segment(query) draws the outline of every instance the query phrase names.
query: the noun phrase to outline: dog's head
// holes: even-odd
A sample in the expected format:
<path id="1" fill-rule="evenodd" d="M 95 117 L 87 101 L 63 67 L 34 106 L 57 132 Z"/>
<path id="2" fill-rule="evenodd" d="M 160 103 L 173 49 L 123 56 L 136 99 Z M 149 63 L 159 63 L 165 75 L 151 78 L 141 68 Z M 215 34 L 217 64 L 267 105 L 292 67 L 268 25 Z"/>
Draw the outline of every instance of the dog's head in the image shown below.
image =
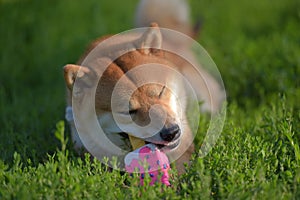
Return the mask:
<path id="1" fill-rule="evenodd" d="M 106 61 L 100 63 L 104 64 L 108 67 L 103 71 L 98 83 L 95 99 L 95 108 L 98 119 L 101 126 L 108 138 L 116 144 L 124 147 L 128 146 L 128 134 L 147 142 L 156 144 L 166 151 L 177 148 L 185 131 L 186 122 L 184 115 L 185 103 L 177 99 L 184 97 L 184 88 L 181 88 L 181 82 L 175 74 L 170 72 L 173 69 L 178 69 L 179 60 L 173 54 L 160 50 L 162 43 L 162 37 L 159 29 L 157 25 L 153 24 L 144 34 L 134 37 L 123 38 L 119 45 L 123 45 L 132 50 L 119 56 L 115 60 L 103 59 Z M 78 72 L 80 69 L 80 76 L 99 75 L 98 69 L 90 69 L 86 67 L 77 65 L 67 65 L 65 68 L 65 77 L 67 85 L 71 91 L 76 77 L 78 78 Z M 167 70 L 163 70 L 161 66 L 165 66 Z M 112 48 L 117 48 L 118 43 Z M 174 58 L 175 63 L 169 58 Z M 111 48 L 108 52 L 114 52 Z M 101 64 L 97 67 L 103 68 Z M 149 80 L 149 76 L 152 81 L 144 81 Z"/>

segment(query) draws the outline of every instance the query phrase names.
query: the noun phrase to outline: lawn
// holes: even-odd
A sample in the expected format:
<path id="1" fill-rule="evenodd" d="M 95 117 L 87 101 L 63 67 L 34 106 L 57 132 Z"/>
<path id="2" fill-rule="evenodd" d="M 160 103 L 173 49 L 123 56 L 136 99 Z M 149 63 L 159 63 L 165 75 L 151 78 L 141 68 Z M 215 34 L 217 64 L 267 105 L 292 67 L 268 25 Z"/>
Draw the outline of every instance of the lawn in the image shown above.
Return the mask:
<path id="1" fill-rule="evenodd" d="M 228 99 L 227 116 L 223 132 L 210 153 L 203 158 L 194 155 L 191 166 L 187 168 L 187 173 L 179 177 L 173 169 L 172 187 L 166 188 L 160 185 L 139 187 L 135 184 L 138 179 L 130 179 L 128 175 L 115 171 L 111 172 L 97 160 L 91 161 L 88 155 L 80 157 L 72 150 L 68 127 L 64 125 L 65 91 L 62 68 L 67 63 L 74 63 L 83 51 L 88 42 L 103 34 L 118 33 L 132 28 L 134 11 L 137 0 L 112 0 L 108 1 L 90 0 L 86 1 L 72 0 L 0 0 L 0 168 L 0 199 L 300 199 L 300 105 L 300 0 L 267 0 L 239 1 L 231 0 L 217 1 L 191 0 L 193 22 L 201 18 L 203 23 L 201 33 L 197 40 L 209 53 L 220 70 L 226 88 Z M 196 140 L 196 149 L 200 148 L 202 135 L 198 134 Z M 199 133 L 206 128 L 200 127 Z M 204 127 L 206 123 L 204 118 L 202 123 Z"/>

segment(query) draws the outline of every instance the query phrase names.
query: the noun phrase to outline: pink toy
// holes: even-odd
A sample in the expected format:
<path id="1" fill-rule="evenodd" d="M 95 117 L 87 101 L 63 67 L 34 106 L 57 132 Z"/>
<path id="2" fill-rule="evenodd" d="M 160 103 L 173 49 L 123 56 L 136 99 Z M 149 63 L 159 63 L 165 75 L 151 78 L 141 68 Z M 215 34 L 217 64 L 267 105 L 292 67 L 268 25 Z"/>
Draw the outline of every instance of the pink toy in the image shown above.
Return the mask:
<path id="1" fill-rule="evenodd" d="M 170 168 L 169 161 L 166 155 L 162 152 L 153 144 L 147 144 L 133 151 L 126 155 L 125 160 L 125 167 L 126 171 L 132 174 L 132 173 L 136 172 L 137 169 L 140 174 L 141 174 L 140 179 L 140 183 L 142 186 L 144 182 L 143 180 L 146 172 L 147 173 L 148 172 L 151 178 L 150 186 L 151 185 L 158 181 L 159 172 L 161 172 L 161 182 L 166 185 L 170 187 L 168 171 Z M 143 169 L 146 168 L 148 169 Z"/>

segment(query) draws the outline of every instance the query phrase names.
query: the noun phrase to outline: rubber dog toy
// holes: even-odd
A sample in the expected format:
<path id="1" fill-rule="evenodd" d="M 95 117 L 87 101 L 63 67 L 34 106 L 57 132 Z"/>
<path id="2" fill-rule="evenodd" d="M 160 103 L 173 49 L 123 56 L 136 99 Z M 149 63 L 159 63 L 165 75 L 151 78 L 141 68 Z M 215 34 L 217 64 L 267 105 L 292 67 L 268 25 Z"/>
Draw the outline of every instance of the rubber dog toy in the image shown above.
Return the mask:
<path id="1" fill-rule="evenodd" d="M 135 150 L 145 145 L 145 141 L 142 140 L 142 139 L 135 137 L 131 135 L 129 135 L 129 139 L 132 147 L 133 149 L 134 150 Z"/>
<path id="2" fill-rule="evenodd" d="M 160 180 L 157 179 L 160 175 L 161 177 L 160 181 L 164 184 L 168 186 L 170 186 L 169 180 L 169 176 L 168 171 L 170 168 L 169 162 L 168 158 L 165 153 L 161 152 L 157 147 L 156 145 L 152 144 L 147 144 L 129 153 L 125 156 L 125 168 L 128 173 L 132 174 L 136 172 L 140 173 L 140 185 L 144 185 L 144 178 L 146 173 L 150 174 L 151 180 L 150 185 L 152 185 Z"/>

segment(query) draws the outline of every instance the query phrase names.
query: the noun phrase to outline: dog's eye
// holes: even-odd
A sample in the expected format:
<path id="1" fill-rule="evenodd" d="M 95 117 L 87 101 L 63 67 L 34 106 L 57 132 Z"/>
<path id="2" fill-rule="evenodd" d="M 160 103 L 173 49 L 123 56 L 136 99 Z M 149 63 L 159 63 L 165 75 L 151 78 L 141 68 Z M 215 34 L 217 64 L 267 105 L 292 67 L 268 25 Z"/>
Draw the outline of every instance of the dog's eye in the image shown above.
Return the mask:
<path id="1" fill-rule="evenodd" d="M 166 86 L 163 86 L 163 87 L 160 93 L 159 92 L 159 97 L 160 99 L 162 95 L 165 90 Z"/>
<path id="2" fill-rule="evenodd" d="M 127 111 L 119 112 L 119 114 L 126 115 L 133 115 L 137 113 L 139 111 L 136 109 L 131 109 L 133 110 L 129 110 L 127 113 Z"/>
<path id="3" fill-rule="evenodd" d="M 133 110 L 129 110 L 129 114 L 132 115 L 137 113 L 139 111 L 136 109 L 131 109 Z"/>

